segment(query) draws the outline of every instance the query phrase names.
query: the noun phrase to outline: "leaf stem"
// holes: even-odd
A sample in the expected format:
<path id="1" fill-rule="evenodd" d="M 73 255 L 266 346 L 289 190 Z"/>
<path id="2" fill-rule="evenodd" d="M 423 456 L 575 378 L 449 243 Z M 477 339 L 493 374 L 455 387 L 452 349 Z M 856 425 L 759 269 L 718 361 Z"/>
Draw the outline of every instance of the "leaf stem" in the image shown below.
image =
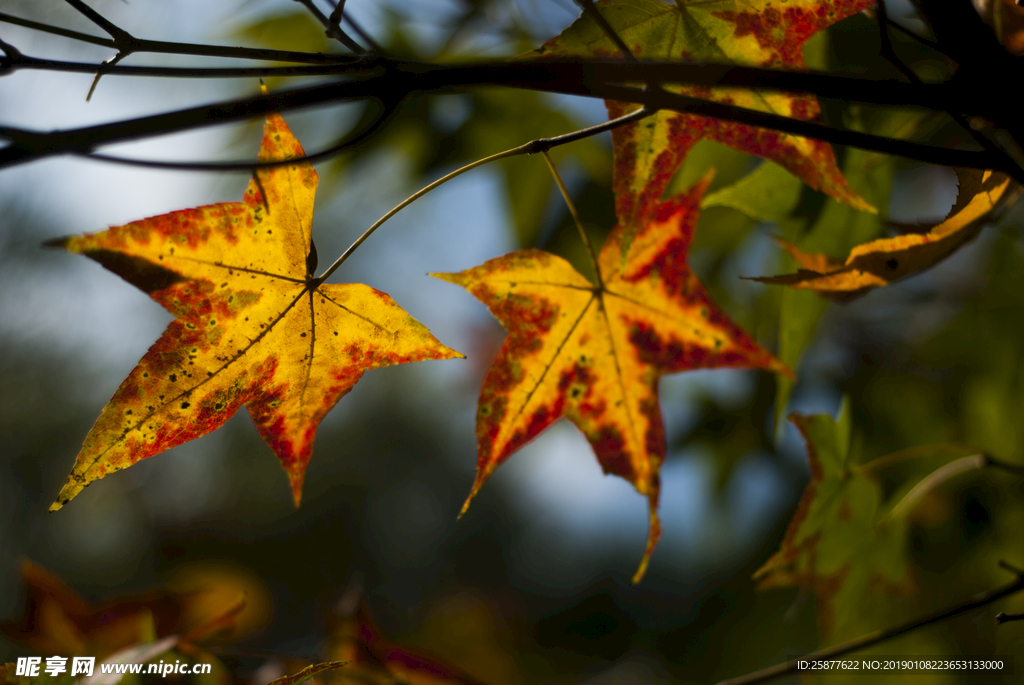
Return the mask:
<path id="1" fill-rule="evenodd" d="M 565 202 L 583 241 L 587 249 L 588 254 L 596 275 L 597 285 L 600 290 L 605 290 L 596 253 L 577 211 L 575 205 L 554 164 L 547 151 L 542 151 L 543 156 Z"/>
<path id="2" fill-rule="evenodd" d="M 907 448 L 879 457 L 852 469 L 861 474 L 869 474 L 899 463 L 929 455 L 953 452 L 970 453 L 979 451 L 977 447 L 955 443 L 923 445 Z"/>
<path id="3" fill-rule="evenodd" d="M 321 276 L 316 279 L 318 283 L 322 282 L 337 270 L 351 255 L 361 245 L 383 224 L 401 210 L 421 197 L 443 184 L 471 170 L 488 163 L 511 156 L 522 154 L 519 148 L 513 148 L 470 163 L 452 172 L 429 184 L 404 200 L 370 226 Z"/>
<path id="4" fill-rule="evenodd" d="M 952 461 L 937 469 L 917 483 L 892 509 L 888 516 L 893 517 L 903 516 L 910 510 L 926 495 L 947 480 L 960 473 L 972 469 L 979 469 L 987 466 L 986 457 L 982 454 L 975 454 Z"/>
<path id="5" fill-rule="evenodd" d="M 315 281 L 319 284 L 323 282 L 338 269 L 365 240 L 385 222 L 404 208 L 424 195 L 447 182 L 471 170 L 488 163 L 516 155 L 542 153 L 547 157 L 547 150 L 553 147 L 583 139 L 641 119 L 654 113 L 654 111 L 644 108 L 625 116 L 572 132 L 551 138 L 536 139 L 520 146 L 503 151 L 463 166 L 424 187 L 406 199 L 375 222 Z M 584 239 L 590 246 L 584 233 Z"/>
<path id="6" fill-rule="evenodd" d="M 738 677 L 721 681 L 718 685 L 750 685 L 769 681 L 798 671 L 799 661 L 805 661 L 829 659 L 867 648 L 892 639 L 904 634 L 957 616 L 988 605 L 1006 597 L 1024 590 L 1024 573 L 1001 561 L 1000 566 L 1016 574 L 1017 578 L 1014 582 L 997 589 L 977 594 L 967 601 L 936 613 L 911 621 L 890 629 L 877 631 L 838 645 L 813 652 L 777 665 Z"/>

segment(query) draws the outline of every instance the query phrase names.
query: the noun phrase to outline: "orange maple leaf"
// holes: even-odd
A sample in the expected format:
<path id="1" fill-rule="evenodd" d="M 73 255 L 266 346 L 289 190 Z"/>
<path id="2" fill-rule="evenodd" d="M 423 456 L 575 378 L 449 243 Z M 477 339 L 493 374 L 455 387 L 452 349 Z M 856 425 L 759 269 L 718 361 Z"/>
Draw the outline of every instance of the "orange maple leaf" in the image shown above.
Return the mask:
<path id="1" fill-rule="evenodd" d="M 650 520 L 647 547 L 633 582 L 641 578 L 661 531 L 658 519 L 659 473 L 666 449 L 658 396 L 658 382 L 663 373 L 701 368 L 760 367 L 792 375 L 788 368 L 767 352 L 714 305 L 687 264 L 687 251 L 697 222 L 700 199 L 710 181 L 710 175 L 685 194 L 660 204 L 634 239 L 625 267 L 621 270 L 623 226 L 612 231 L 598 257 L 599 284 L 594 285 L 560 257 L 538 250 L 524 250 L 491 260 L 459 274 L 432 274 L 466 288 L 489 308 L 510 333 L 484 379 L 477 412 L 478 473 L 463 511 L 496 467 L 561 416 L 570 419 L 588 438 L 604 471 L 628 479 L 649 501 Z"/>
<path id="2" fill-rule="evenodd" d="M 440 343 L 387 295 L 363 284 L 323 284 L 313 274 L 317 264 L 310 233 L 318 175 L 308 162 L 259 169 L 241 201 L 183 210 L 119 226 L 97 234 L 60 239 L 49 243 L 90 257 L 144 291 L 176 317 L 119 388 L 87 436 L 69 479 L 50 510 L 59 509 L 92 481 L 218 428 L 244 404 L 261 435 L 277 456 L 290 479 L 294 502 L 299 505 L 303 480 L 319 422 L 367 369 L 422 360 L 463 357 Z M 280 115 L 268 115 L 258 160 L 264 162 L 294 159 L 305 154 Z"/>
<path id="3" fill-rule="evenodd" d="M 594 5 L 637 58 L 651 60 L 683 60 L 795 69 L 804 68 L 803 45 L 816 33 L 839 20 L 875 5 L 875 0 L 795 0 L 781 5 L 770 0 L 752 0 L 707 3 L 694 0 L 676 0 L 675 5 L 657 0 L 601 0 Z M 837 166 L 830 144 L 776 131 L 679 112 L 662 111 L 639 121 L 612 130 L 614 163 L 613 180 L 618 221 L 627 228 L 623 243 L 628 251 L 631 232 L 641 228 L 692 147 L 705 137 L 744 152 L 773 160 L 810 186 L 854 207 L 871 212 L 875 209 L 850 188 Z M 688 86 L 668 89 L 698 97 L 805 120 L 818 120 L 821 111 L 814 96 L 755 91 L 747 89 Z M 599 56 L 621 56 L 618 48 L 587 11 L 571 26 L 531 54 L 538 57 Z M 639 105 L 608 100 L 609 119 L 617 118 L 637 109 Z"/>

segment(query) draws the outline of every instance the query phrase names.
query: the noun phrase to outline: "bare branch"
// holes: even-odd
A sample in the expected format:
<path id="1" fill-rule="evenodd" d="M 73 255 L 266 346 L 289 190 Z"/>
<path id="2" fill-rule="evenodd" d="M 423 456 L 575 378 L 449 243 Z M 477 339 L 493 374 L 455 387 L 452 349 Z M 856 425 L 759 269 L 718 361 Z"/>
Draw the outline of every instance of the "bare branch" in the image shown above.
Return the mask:
<path id="1" fill-rule="evenodd" d="M 0 134 L 15 142 L 0 151 L 0 168 L 55 154 L 88 154 L 102 145 L 201 127 L 289 109 L 364 99 L 402 97 L 414 91 L 457 92 L 474 86 L 490 84 L 639 103 L 655 109 L 667 109 L 781 131 L 792 134 L 897 155 L 931 163 L 1003 171 L 1021 182 L 1024 173 L 1009 157 L 984 150 L 962 150 L 868 134 L 668 92 L 618 85 L 614 82 L 640 82 L 644 73 L 659 81 L 717 78 L 718 85 L 741 85 L 753 78 L 763 78 L 762 88 L 815 89 L 831 93 L 843 88 L 849 101 L 862 99 L 880 104 L 916 104 L 942 110 L 951 109 L 950 102 L 965 106 L 955 83 L 917 85 L 801 72 L 775 72 L 771 70 L 686 64 L 651 65 L 608 62 L 522 62 L 448 66 L 376 58 L 362 65 L 370 73 L 346 82 L 317 85 L 276 94 L 221 103 L 130 120 L 63 131 L 27 133 L 0 128 Z"/>
<path id="2" fill-rule="evenodd" d="M 1004 612 L 1000 612 L 995 616 L 995 620 L 997 625 L 1003 623 L 1015 621 L 1024 620 L 1024 613 L 1016 614 L 1008 614 Z"/>
<path id="3" fill-rule="evenodd" d="M 338 25 L 340 31 L 340 22 L 343 20 L 349 24 L 355 32 L 372 50 L 377 56 L 384 56 L 385 53 L 381 46 L 375 41 L 351 15 L 351 13 L 345 14 L 344 12 L 345 0 L 341 0 L 336 3 L 329 20 L 332 25 Z M 335 0 L 329 0 L 330 3 Z"/>
<path id="4" fill-rule="evenodd" d="M 350 62 L 354 59 L 352 55 L 343 55 L 255 48 L 219 46 L 150 40 L 146 39 L 135 39 L 137 44 L 133 52 L 142 52 L 273 61 L 315 64 L 336 64 Z M 17 25 L 94 44 L 117 49 L 114 41 L 21 18 L 0 12 L 0 21 Z"/>
<path id="5" fill-rule="evenodd" d="M 116 47 L 113 41 L 107 38 L 98 37 L 87 34 L 21 18 L 0 11 L 0 21 L 48 33 L 65 37 L 84 42 L 112 48 Z"/>
<path id="6" fill-rule="evenodd" d="M 128 32 L 118 27 L 88 6 L 81 0 L 64 0 L 69 4 L 110 35 L 114 43 L 119 50 L 131 52 L 137 40 Z"/>
<path id="7" fill-rule="evenodd" d="M 365 54 L 366 50 L 345 33 L 341 28 L 339 23 L 333 22 L 318 9 L 314 4 L 312 0 L 295 0 L 306 7 L 313 16 L 325 27 L 327 36 L 339 41 L 355 54 Z"/>

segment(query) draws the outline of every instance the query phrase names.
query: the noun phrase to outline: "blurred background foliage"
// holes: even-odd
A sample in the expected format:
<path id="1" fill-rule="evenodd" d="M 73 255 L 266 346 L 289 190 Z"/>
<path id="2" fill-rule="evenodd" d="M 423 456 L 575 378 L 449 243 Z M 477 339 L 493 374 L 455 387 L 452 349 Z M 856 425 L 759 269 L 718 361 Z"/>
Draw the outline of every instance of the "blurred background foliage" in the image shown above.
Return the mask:
<path id="1" fill-rule="evenodd" d="M 989 469 L 961 474 L 924 497 L 909 518 L 906 551 L 913 588 L 891 603 L 885 594 L 842 608 L 853 617 L 837 634 L 819 633 L 814 595 L 798 587 L 759 592 L 751 576 L 776 549 L 809 476 L 803 445 L 784 418 L 789 410 L 835 414 L 843 395 L 849 397 L 854 451 L 861 462 L 919 445 L 963 444 L 1016 464 L 1024 463 L 1024 255 L 1019 212 L 1011 210 L 972 244 L 930 271 L 841 307 L 807 293 L 766 287 L 739 277 L 788 272 L 794 266 L 770 239 L 773 234 L 834 256 L 903 224 L 940 219 L 956 197 L 952 172 L 857 150 L 836 150 L 851 185 L 881 211 L 860 214 L 796 183 L 780 168 L 706 141 L 693 151 L 668 192 L 685 189 L 712 167 L 716 169 L 689 261 L 721 307 L 799 372 L 795 386 L 756 372 L 693 372 L 664 379 L 661 392 L 670 450 L 663 477 L 664 538 L 641 585 L 628 584 L 644 541 L 645 503 L 624 483 L 602 475 L 583 438 L 563 422 L 501 467 L 461 522 L 454 519 L 473 479 L 475 395 L 504 331 L 469 296 L 424 277 L 427 271 L 460 270 L 521 246 L 560 253 L 584 271 L 586 255 L 541 159 L 517 157 L 475 172 L 409 208 L 381 230 L 339 276 L 386 290 L 448 344 L 469 354 L 467 362 L 386 368 L 369 374 L 321 425 L 301 509 L 292 509 L 285 477 L 245 416 L 235 417 L 221 431 L 104 479 L 55 516 L 45 514 L 93 420 L 112 391 L 168 320 L 160 308 L 96 266 L 37 249 L 43 239 L 238 196 L 246 181 L 240 176 L 134 171 L 60 159 L 2 171 L 0 245 L 0 613 L 13 621 L 30 606 L 18 569 L 29 558 L 54 572 L 91 603 L 157 586 L 202 588 L 208 599 L 183 606 L 193 624 L 248 593 L 240 632 L 214 652 L 229 669 L 264 684 L 289 664 L 329 657 L 338 606 L 355 588 L 389 640 L 432 654 L 487 683 L 703 683 L 753 670 L 845 637 L 934 610 L 1010 580 L 999 559 L 1023 565 L 1024 483 Z M 460 165 L 536 138 L 563 133 L 604 118 L 601 105 L 527 92 L 483 88 L 464 94 L 417 94 L 404 101 L 385 128 L 331 162 L 322 163 L 315 232 L 322 263 L 407 194 Z M 351 0 L 346 7 L 390 55 L 438 60 L 517 54 L 556 34 L 578 13 L 571 3 L 491 0 L 373 4 Z M 302 8 L 291 2 L 182 3 L 145 14 L 141 5 L 96 0 L 92 5 L 123 27 L 146 37 L 322 51 L 338 50 Z M 21 73 L 0 79 L 0 117 L 13 124 L 70 125 L 56 113 L 95 121 L 248 93 L 254 82 L 153 83 L 105 78 L 89 106 L 82 104 L 88 81 Z M 988 608 L 878 647 L 876 654 L 1024 654 L 1022 623 L 996 627 Z M 614 224 L 608 139 L 600 137 L 552 150 L 588 229 L 599 243 Z M 807 46 L 809 66 L 889 76 L 894 68 L 879 57 L 876 23 L 862 14 L 837 24 Z M 868 130 L 961 144 L 950 123 L 915 111 L 882 112 L 824 101 L 824 118 Z M 260 122 L 132 149 L 155 157 L 246 158 L 255 148 Z M 350 106 L 287 116 L 308 151 L 337 138 L 369 112 Z M 2 25 L 0 35 L 29 54 L 98 61 L 110 57 L 101 49 Z M 4 11 L 97 34 L 98 30 L 62 4 L 7 0 Z M 942 77 L 946 63 L 928 48 L 894 32 L 897 53 L 921 73 Z M 882 477 L 882 487 L 896 488 L 915 469 L 930 472 L 951 458 L 938 448 Z M 920 683 L 1017 682 L 1014 677 L 940 674 L 916 677 Z M 0 661 L 34 652 L 14 630 L 0 645 Z M 180 57 L 145 55 L 127 63 L 181 63 Z M 904 5 L 893 2 L 889 12 L 916 28 Z M 1024 596 L 999 606 L 1024 611 Z"/>

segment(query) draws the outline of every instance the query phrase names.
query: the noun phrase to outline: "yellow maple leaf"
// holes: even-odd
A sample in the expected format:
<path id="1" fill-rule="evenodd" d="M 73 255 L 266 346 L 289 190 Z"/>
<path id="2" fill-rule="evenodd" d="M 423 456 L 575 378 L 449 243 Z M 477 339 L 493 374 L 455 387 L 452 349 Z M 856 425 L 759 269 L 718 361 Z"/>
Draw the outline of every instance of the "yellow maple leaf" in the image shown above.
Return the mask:
<path id="1" fill-rule="evenodd" d="M 90 257 L 144 291 L 176 317 L 118 389 L 87 436 L 68 480 L 51 509 L 59 509 L 91 482 L 175 446 L 216 430 L 243 405 L 288 474 L 295 504 L 299 505 L 303 480 L 319 422 L 367 369 L 422 360 L 463 357 L 440 343 L 387 295 L 363 284 L 324 284 L 312 274 L 317 265 L 310 233 L 318 175 L 308 162 L 258 169 L 241 202 L 224 203 L 173 212 L 116 227 L 97 234 L 60 239 L 49 243 Z M 305 154 L 281 116 L 268 115 L 258 161 L 271 162 L 301 157 Z"/>
<path id="2" fill-rule="evenodd" d="M 788 241 L 777 239 L 781 246 L 788 251 L 802 268 L 793 274 L 749 279 L 765 283 L 785 285 L 795 289 L 807 289 L 839 301 L 847 301 L 876 288 L 931 267 L 943 260 L 976 236 L 984 225 L 984 220 L 1007 196 L 1011 181 L 1007 176 L 991 171 L 959 170 L 960 188 L 958 198 L 947 219 L 924 233 L 917 233 L 876 240 L 854 247 L 844 262 L 819 253 L 807 253 Z"/>

